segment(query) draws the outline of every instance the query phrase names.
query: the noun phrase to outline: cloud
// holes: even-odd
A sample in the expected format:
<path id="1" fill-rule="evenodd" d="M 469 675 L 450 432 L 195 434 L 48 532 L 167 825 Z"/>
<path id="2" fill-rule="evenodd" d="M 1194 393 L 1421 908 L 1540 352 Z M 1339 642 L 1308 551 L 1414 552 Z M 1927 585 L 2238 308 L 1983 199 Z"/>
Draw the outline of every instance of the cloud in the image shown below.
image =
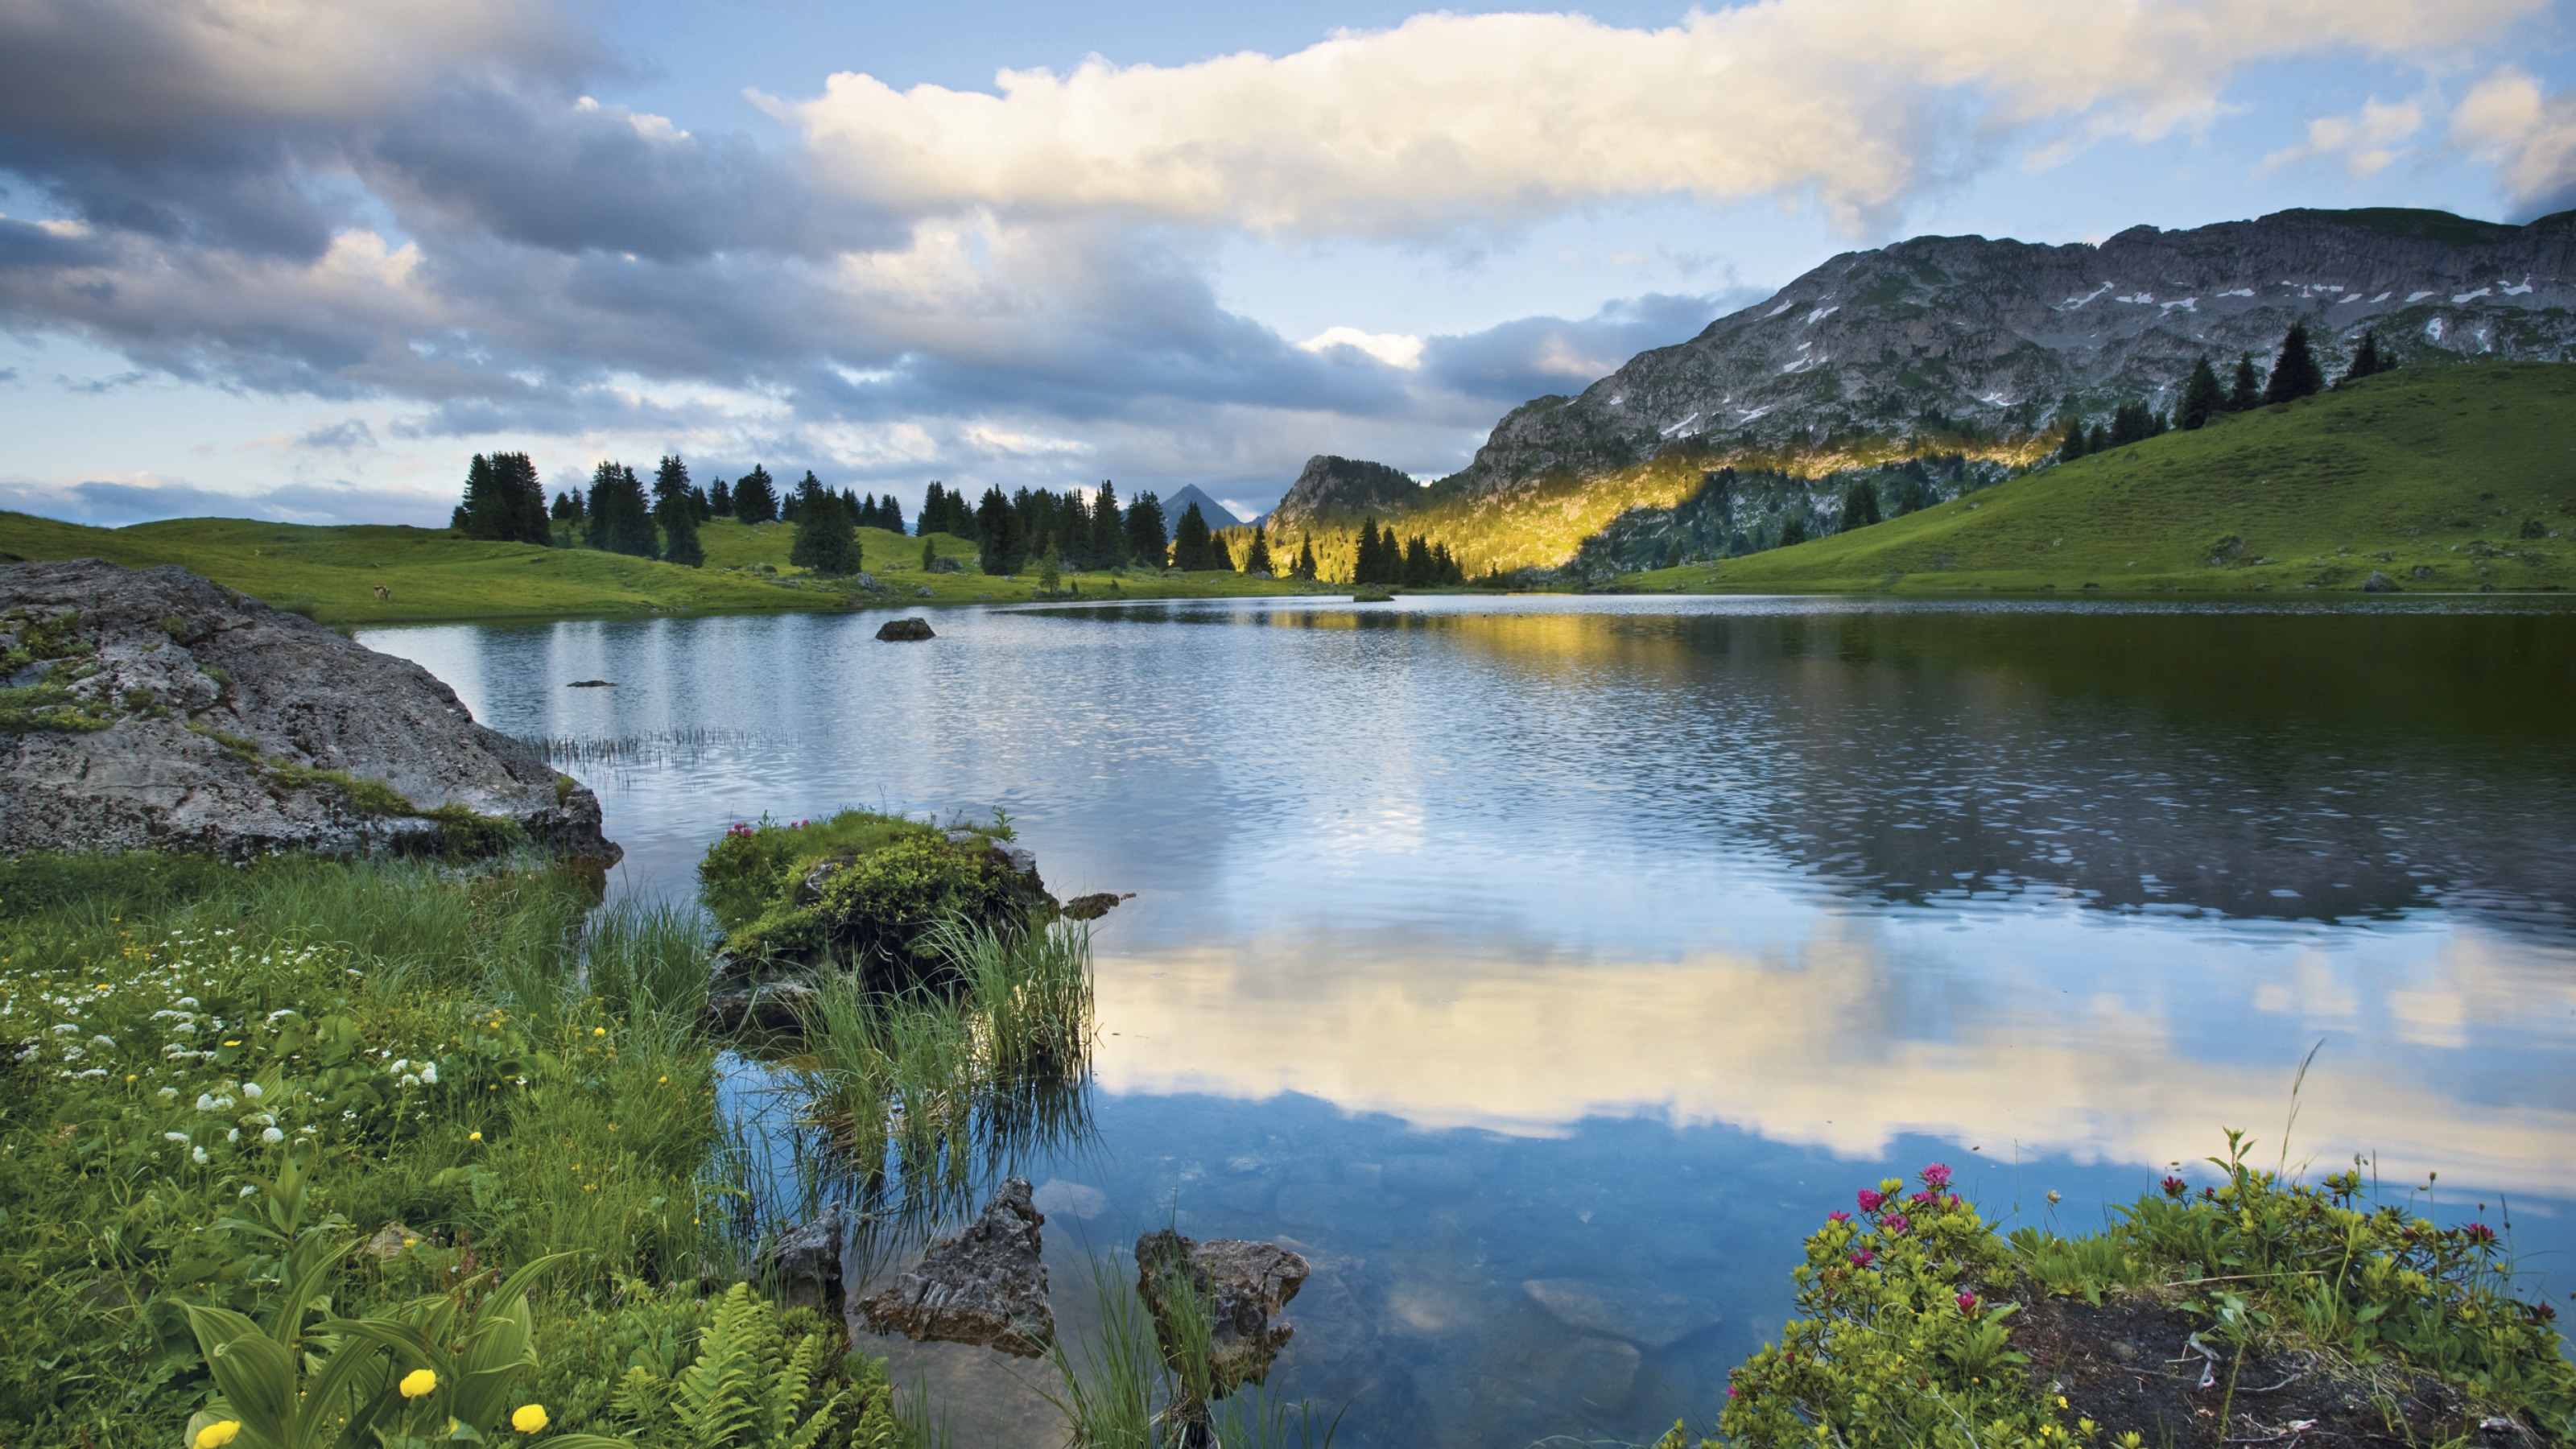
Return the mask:
<path id="1" fill-rule="evenodd" d="M 1475 333 L 1434 338 L 1425 347 L 1425 374 L 1429 382 L 1488 404 L 1515 405 L 1537 395 L 1576 392 L 1620 366 L 1639 351 L 1686 341 L 1717 317 L 1767 295 L 1758 289 L 1737 288 L 1707 296 L 1654 294 L 1612 302 L 1589 318 L 1530 317 L 1509 321 Z"/>
<path id="2" fill-rule="evenodd" d="M 1387 366 L 1410 371 L 1420 368 L 1424 339 L 1407 334 L 1371 333 L 1346 325 L 1338 325 L 1295 345 L 1303 351 L 1326 356 L 1342 348 L 1367 356 Z"/>
<path id="3" fill-rule="evenodd" d="M 1611 199 L 1681 194 L 1709 202 L 1810 195 L 1847 230 L 1878 228 L 1945 174 L 1944 155 L 1995 132 L 2045 120 L 2150 139 L 2221 114 L 2225 86 L 2248 64 L 2342 47 L 2406 55 L 2484 39 L 2543 0 L 2187 0 L 2073 8 L 2051 0 L 1762 0 L 1655 30 L 1621 29 L 1577 14 L 1422 14 L 1391 30 L 1344 34 L 1284 57 L 1245 53 L 1179 66 L 1120 66 L 1096 57 L 1067 74 L 1003 70 L 992 94 L 925 85 L 899 92 L 865 73 L 836 73 L 817 99 L 771 105 L 801 126 L 820 173 L 842 192 L 906 214 L 990 207 L 1033 216 L 1107 212 L 1279 234 L 1413 237 L 1519 222 Z"/>
<path id="4" fill-rule="evenodd" d="M 2518 68 L 2504 67 L 2473 88 L 2453 113 L 2452 134 L 2455 144 L 2495 165 L 2517 209 L 2526 214 L 2543 214 L 2576 205 L 2576 95 L 2544 93 L 2538 81 Z"/>
<path id="5" fill-rule="evenodd" d="M 0 481 L 0 508 L 78 523 L 112 526 L 176 517 L 224 517 L 313 524 L 408 522 L 426 525 L 444 523 L 456 500 L 453 494 L 377 486 L 297 483 L 251 493 L 212 489 L 185 481 L 144 478 L 136 481 L 90 480 L 64 485 Z"/>
<path id="6" fill-rule="evenodd" d="M 363 419 L 351 418 L 335 424 L 310 430 L 297 439 L 298 445 L 305 448 L 345 451 L 378 448 L 379 444 L 371 426 Z"/>
<path id="7" fill-rule="evenodd" d="M 2339 158 L 2348 176 L 2358 179 L 2374 175 L 2404 155 L 2406 148 L 2398 145 L 2421 129 L 2424 119 L 2422 108 L 2414 101 L 2384 104 L 2373 97 L 2355 115 L 2318 117 L 2310 121 L 2306 142 L 2268 155 L 2260 168 L 2267 173 L 2309 159 Z"/>

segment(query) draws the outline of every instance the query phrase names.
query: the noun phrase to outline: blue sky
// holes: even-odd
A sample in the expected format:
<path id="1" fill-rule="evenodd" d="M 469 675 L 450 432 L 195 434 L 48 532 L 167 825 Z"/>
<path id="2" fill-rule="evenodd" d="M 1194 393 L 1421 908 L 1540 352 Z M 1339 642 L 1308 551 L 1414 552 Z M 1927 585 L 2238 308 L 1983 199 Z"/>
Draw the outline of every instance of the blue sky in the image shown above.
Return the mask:
<path id="1" fill-rule="evenodd" d="M 1428 476 L 1461 466 L 1502 411 L 1536 393 L 1575 390 L 1641 348 L 1679 340 L 1837 252 L 1930 231 L 2083 242 L 2141 223 L 2176 228 L 2297 206 L 2413 205 L 2519 220 L 2576 203 L 2576 13 L 2545 0 L 1792 0 L 1689 11 L 1636 3 L 1553 12 L 1143 3 L 961 6 L 485 0 L 0 0 L 0 506 L 106 523 L 208 512 L 314 521 L 439 522 L 475 450 L 526 449 L 559 486 L 603 459 L 685 455 L 703 480 L 751 465 L 916 499 L 924 483 L 1202 488 L 1247 512 L 1268 505 L 1316 451 L 1370 457 Z"/>

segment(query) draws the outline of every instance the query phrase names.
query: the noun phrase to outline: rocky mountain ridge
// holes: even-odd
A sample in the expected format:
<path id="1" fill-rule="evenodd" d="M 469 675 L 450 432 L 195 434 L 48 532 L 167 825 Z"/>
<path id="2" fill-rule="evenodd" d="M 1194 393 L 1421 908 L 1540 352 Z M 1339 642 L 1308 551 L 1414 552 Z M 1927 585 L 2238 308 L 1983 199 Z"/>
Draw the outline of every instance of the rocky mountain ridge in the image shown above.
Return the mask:
<path id="1" fill-rule="evenodd" d="M 2249 352 L 2265 368 L 2292 321 L 2305 321 L 2331 375 L 2367 329 L 2400 362 L 2576 359 L 2576 211 L 2515 227 L 2424 210 L 2285 211 L 2181 231 L 2136 226 L 2094 246 L 1929 236 L 1831 258 L 1756 305 L 1718 319 L 1691 340 L 1641 353 L 1576 396 L 1536 398 L 1503 417 L 1468 467 L 1412 497 L 1412 510 L 1439 514 L 1469 535 L 1497 535 L 1481 554 L 1494 562 L 1561 563 L 1581 529 L 1597 529 L 1631 506 L 1670 506 L 1709 468 L 1742 459 L 1816 476 L 1919 452 L 1955 453 L 2001 465 L 2036 458 L 2064 409 L 2097 419 L 2123 400 L 2170 406 L 2199 356 L 2225 367 Z M 1376 465 L 1317 458 L 1273 513 L 1286 527 L 1316 526 L 1350 511 L 1344 477 Z M 1534 521 L 1514 514 L 1545 514 L 1547 539 L 1535 556 L 1502 538 Z"/>

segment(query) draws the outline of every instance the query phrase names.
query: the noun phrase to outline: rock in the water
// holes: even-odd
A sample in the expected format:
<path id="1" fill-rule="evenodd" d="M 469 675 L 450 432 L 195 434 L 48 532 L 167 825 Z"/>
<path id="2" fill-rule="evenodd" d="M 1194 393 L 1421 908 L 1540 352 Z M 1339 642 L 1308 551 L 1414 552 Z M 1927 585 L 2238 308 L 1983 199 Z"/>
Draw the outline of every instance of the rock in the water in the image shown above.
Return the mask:
<path id="1" fill-rule="evenodd" d="M 1041 1214 L 1032 1203 L 1032 1187 L 1025 1178 L 1009 1178 L 977 1219 L 959 1237 L 934 1242 L 917 1266 L 900 1276 L 892 1286 L 861 1301 L 859 1308 L 870 1327 L 879 1332 L 901 1332 L 915 1340 L 936 1340 L 986 1346 L 1024 1357 L 1042 1357 L 1054 1341 L 1055 1325 L 1047 1300 L 1047 1276 L 1041 1257 Z"/>
<path id="2" fill-rule="evenodd" d="M 1133 893 L 1097 892 L 1076 897 L 1065 903 L 1062 913 L 1066 918 L 1078 921 L 1089 921 L 1099 919 L 1122 902 L 1133 897 Z"/>
<path id="3" fill-rule="evenodd" d="M 828 1315 L 840 1312 L 844 1297 L 842 1259 L 845 1226 L 839 1207 L 832 1204 L 816 1217 L 782 1235 L 773 1248 L 768 1265 L 776 1281 L 785 1307 L 811 1307 Z"/>
<path id="4" fill-rule="evenodd" d="M 1241 1240 L 1194 1241 L 1166 1228 L 1138 1239 L 1139 1295 L 1156 1320 L 1158 1340 L 1168 1361 L 1179 1353 L 1172 1322 L 1176 1286 L 1185 1282 L 1205 1306 L 1210 1324 L 1210 1377 L 1213 1397 L 1223 1398 L 1245 1383 L 1260 1384 L 1277 1353 L 1294 1334 L 1290 1326 L 1271 1322 L 1294 1297 L 1310 1273 L 1303 1256 L 1270 1243 Z"/>
<path id="5" fill-rule="evenodd" d="M 603 679 L 587 679 L 570 682 L 566 687 L 573 688 L 596 688 L 615 687 L 615 682 Z"/>
<path id="6" fill-rule="evenodd" d="M 562 855 L 611 864 L 623 853 L 602 836 L 598 799 L 517 740 L 476 724 L 450 688 L 416 664 L 377 653 L 303 617 L 278 611 L 173 566 L 134 571 L 96 560 L 0 565 L 0 657 L 12 661 L 11 687 L 31 691 L 0 715 L 0 850 L 191 848 L 242 858 L 293 848 L 345 855 L 404 849 L 479 855 L 510 844 L 513 834 Z"/>
<path id="7" fill-rule="evenodd" d="M 1525 1281 L 1522 1286 L 1526 1295 L 1571 1330 L 1632 1341 L 1650 1350 L 1661 1348 L 1718 1319 L 1718 1314 L 1704 1305 L 1676 1295 L 1605 1285 L 1582 1279 L 1558 1278 Z"/>
<path id="8" fill-rule="evenodd" d="M 936 636 L 927 621 L 917 617 L 905 617 L 888 621 L 880 627 L 875 636 L 879 641 L 902 642 L 929 640 Z"/>

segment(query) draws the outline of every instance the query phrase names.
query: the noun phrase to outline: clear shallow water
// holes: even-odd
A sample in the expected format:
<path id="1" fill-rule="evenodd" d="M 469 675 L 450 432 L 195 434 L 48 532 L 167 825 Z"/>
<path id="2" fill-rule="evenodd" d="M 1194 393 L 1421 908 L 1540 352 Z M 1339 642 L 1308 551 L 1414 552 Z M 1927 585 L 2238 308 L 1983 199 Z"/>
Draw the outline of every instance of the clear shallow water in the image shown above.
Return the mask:
<path id="1" fill-rule="evenodd" d="M 1026 1168 L 1047 1190 L 1058 1314 L 1080 1325 L 1085 1255 L 1177 1218 L 1185 1232 L 1293 1239 L 1316 1260 L 1279 1385 L 1349 1409 L 1342 1444 L 1525 1444 L 1550 1434 L 1634 1441 L 1713 1410 L 1725 1367 L 1778 1327 L 1801 1232 L 1879 1175 L 1946 1159 L 1992 1214 L 2081 1225 L 2242 1125 L 2276 1151 L 2297 1060 L 2320 1039 L 2291 1147 L 2323 1171 L 2370 1152 L 2391 1185 L 2440 1169 L 2442 1212 L 2510 1209 L 2528 1269 L 2567 1289 L 2576 1227 L 2576 612 L 2543 603 L 2189 609 L 1752 600 L 1514 599 L 1356 607 L 1300 601 L 936 613 L 929 645 L 877 644 L 878 615 L 403 629 L 361 637 L 431 667 L 487 722 L 512 733 L 633 742 L 578 773 L 601 792 L 625 890 L 684 893 L 703 846 L 735 819 L 814 816 L 845 805 L 1011 817 L 1057 892 L 1137 891 L 1098 934 L 1101 1041 L 1091 1140 Z M 1045 1406 L 981 1351 L 902 1348 L 898 1365 L 946 1387 L 967 1442 L 1052 1442 Z"/>

